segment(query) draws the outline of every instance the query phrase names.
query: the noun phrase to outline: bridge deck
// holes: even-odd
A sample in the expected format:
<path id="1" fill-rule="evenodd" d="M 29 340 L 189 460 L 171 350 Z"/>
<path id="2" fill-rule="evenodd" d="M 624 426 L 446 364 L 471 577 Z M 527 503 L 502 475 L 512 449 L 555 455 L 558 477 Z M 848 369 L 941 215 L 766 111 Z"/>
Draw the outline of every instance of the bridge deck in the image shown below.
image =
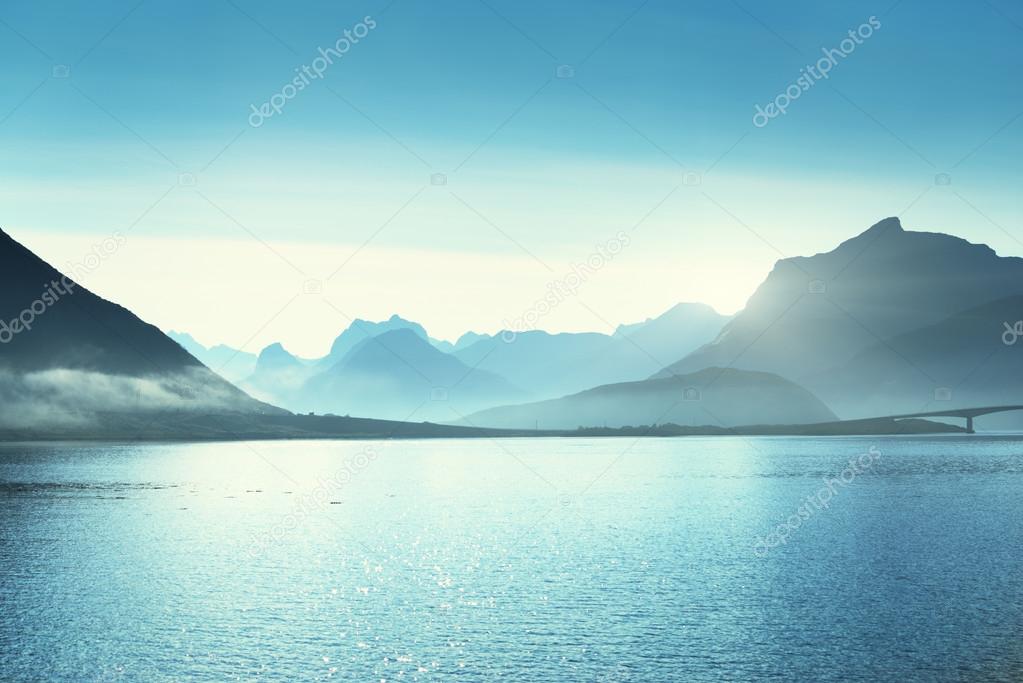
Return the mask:
<path id="1" fill-rule="evenodd" d="M 949 417 L 972 418 L 983 415 L 1018 410 L 1023 410 L 1023 405 L 1006 405 L 1002 406 L 995 406 L 974 408 L 954 409 L 908 414 L 886 416 L 893 419 L 919 418 L 932 417 Z"/>

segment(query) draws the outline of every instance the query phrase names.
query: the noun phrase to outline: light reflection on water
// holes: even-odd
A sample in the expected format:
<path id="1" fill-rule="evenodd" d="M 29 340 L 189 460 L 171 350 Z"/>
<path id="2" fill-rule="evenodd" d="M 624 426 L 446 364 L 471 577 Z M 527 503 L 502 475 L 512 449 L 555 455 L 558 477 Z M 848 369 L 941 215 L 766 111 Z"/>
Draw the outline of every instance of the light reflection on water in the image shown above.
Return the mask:
<path id="1" fill-rule="evenodd" d="M 713 681 L 728 680 L 877 681 L 1023 680 L 1023 443 L 1011 437 L 967 437 L 876 439 L 731 438 L 456 441 L 310 442 L 132 445 L 68 444 L 0 445 L 0 680 L 218 680 Z M 803 500 L 873 445 L 883 457 L 762 558 L 753 553 L 755 542 L 790 517 Z"/>

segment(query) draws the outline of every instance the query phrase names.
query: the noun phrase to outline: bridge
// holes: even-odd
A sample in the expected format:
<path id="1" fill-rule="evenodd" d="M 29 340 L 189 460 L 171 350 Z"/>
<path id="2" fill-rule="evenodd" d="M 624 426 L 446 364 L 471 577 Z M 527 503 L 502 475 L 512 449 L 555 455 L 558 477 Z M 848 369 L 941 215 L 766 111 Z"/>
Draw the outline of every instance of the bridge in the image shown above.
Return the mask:
<path id="1" fill-rule="evenodd" d="M 973 421 L 975 417 L 990 414 L 1019 410 L 1023 410 L 1023 405 L 1004 405 L 1002 406 L 996 406 L 947 410 L 887 416 L 892 419 L 924 418 L 931 417 L 939 417 L 962 418 L 966 418 L 966 431 L 971 434 L 975 433 Z"/>

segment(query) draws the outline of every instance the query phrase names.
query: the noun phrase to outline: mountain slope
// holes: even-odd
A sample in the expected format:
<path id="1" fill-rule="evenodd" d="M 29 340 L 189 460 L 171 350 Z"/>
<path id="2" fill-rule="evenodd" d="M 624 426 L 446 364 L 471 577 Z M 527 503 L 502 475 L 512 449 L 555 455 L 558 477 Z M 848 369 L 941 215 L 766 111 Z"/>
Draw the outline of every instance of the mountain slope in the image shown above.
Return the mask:
<path id="1" fill-rule="evenodd" d="M 7 426 L 87 421 L 98 411 L 190 410 L 260 412 L 278 410 L 256 401 L 214 373 L 160 331 L 122 307 L 105 300 L 73 282 L 0 230 L 0 422 Z"/>
<path id="2" fill-rule="evenodd" d="M 835 416 L 823 403 L 802 387 L 773 374 L 718 368 L 708 368 L 694 374 L 601 386 L 559 399 L 488 409 L 469 416 L 463 424 L 485 427 L 564 429 L 580 427 L 615 427 L 672 423 L 683 425 L 712 425 L 722 427 L 762 424 L 804 424 L 834 420 Z"/>
<path id="3" fill-rule="evenodd" d="M 1023 339 L 1008 344 L 1017 338 L 1005 329 L 1023 318 L 1023 296 L 1014 296 L 991 302 L 956 314 L 938 323 L 896 336 L 868 347 L 840 366 L 811 379 L 822 395 L 830 398 L 836 408 L 851 417 L 862 417 L 868 414 L 892 414 L 989 405 L 1023 404 L 1023 389 L 1019 381 L 1023 374 Z M 984 426 L 1020 424 L 1022 415 L 1009 414 L 982 418 Z"/>
<path id="4" fill-rule="evenodd" d="M 525 394 L 502 377 L 486 371 L 471 368 L 452 356 L 439 351 L 413 329 L 402 328 L 390 331 L 366 340 L 356 346 L 339 362 L 329 369 L 313 376 L 302 386 L 298 400 L 304 409 L 404 420 L 439 420 L 452 421 L 483 406 L 522 399 Z"/>
<path id="5" fill-rule="evenodd" d="M 780 260 L 740 313 L 724 327 L 716 339 L 653 376 L 661 377 L 692 372 L 712 365 L 769 371 L 801 382 L 831 403 L 837 401 L 834 391 L 822 392 L 824 373 L 850 361 L 856 354 L 885 340 L 937 323 L 961 312 L 1006 296 L 1023 294 L 1023 259 L 1000 257 L 990 248 L 944 234 L 904 231 L 897 218 L 888 218 L 828 253 Z M 873 412 L 867 402 L 860 400 L 858 414 Z"/>

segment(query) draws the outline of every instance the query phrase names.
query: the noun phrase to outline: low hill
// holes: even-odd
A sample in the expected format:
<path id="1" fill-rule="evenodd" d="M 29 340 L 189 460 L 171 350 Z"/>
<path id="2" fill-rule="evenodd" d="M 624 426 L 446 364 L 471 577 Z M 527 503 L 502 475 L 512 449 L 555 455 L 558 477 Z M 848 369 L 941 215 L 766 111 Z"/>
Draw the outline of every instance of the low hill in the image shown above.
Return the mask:
<path id="1" fill-rule="evenodd" d="M 708 368 L 692 374 L 602 386 L 558 399 L 494 408 L 471 415 L 462 423 L 475 426 L 510 428 L 571 429 L 579 427 L 621 427 L 629 425 L 655 425 L 667 423 L 682 425 L 713 425 L 721 427 L 756 424 L 802 424 L 835 420 L 835 415 L 810 392 L 796 384 L 773 374 L 732 369 Z"/>

